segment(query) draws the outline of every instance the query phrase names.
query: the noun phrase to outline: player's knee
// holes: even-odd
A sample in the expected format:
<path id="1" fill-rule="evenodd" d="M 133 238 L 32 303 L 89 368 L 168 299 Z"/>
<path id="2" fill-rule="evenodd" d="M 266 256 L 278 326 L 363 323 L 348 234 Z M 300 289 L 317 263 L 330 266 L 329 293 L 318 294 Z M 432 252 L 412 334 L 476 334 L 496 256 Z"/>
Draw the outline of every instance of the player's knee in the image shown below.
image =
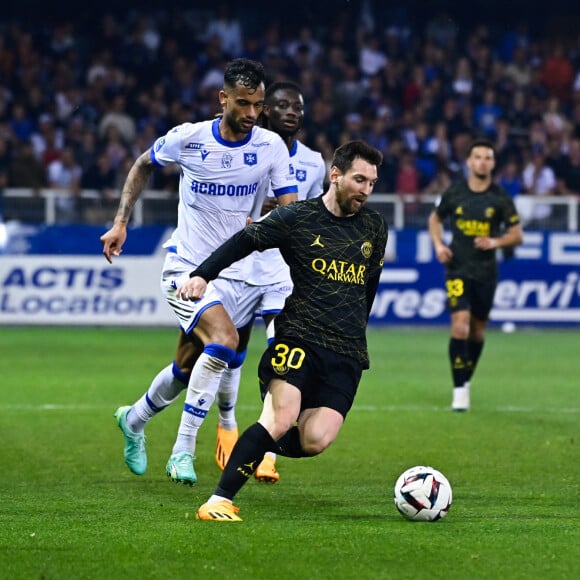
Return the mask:
<path id="1" fill-rule="evenodd" d="M 236 330 L 232 325 L 231 329 L 227 328 L 219 329 L 218 331 L 214 332 L 209 341 L 211 343 L 215 344 L 219 344 L 226 348 L 230 349 L 234 351 L 238 348 L 238 335 Z"/>
<path id="2" fill-rule="evenodd" d="M 483 342 L 485 337 L 485 332 L 487 324 L 486 322 L 479 321 L 475 324 L 472 324 L 469 335 L 469 339 L 475 342 Z"/>
<path id="3" fill-rule="evenodd" d="M 295 423 L 296 418 L 295 414 L 286 413 L 279 410 L 272 414 L 263 412 L 260 417 L 259 421 L 266 429 L 270 434 L 274 440 L 277 440 L 290 430 Z"/>
<path id="4" fill-rule="evenodd" d="M 451 333 L 453 338 L 464 340 L 468 338 L 469 334 L 469 325 L 461 322 L 457 322 L 452 324 Z"/>
<path id="5" fill-rule="evenodd" d="M 330 446 L 337 436 L 343 421 L 342 417 L 338 412 L 327 410 L 323 410 L 309 417 L 303 422 L 299 422 L 299 428 L 301 431 L 301 446 L 305 454 L 311 456 L 318 455 Z"/>
<path id="6" fill-rule="evenodd" d="M 452 314 L 451 319 L 451 333 L 454 338 L 461 339 L 467 339 L 469 335 L 471 326 L 470 321 L 471 319 L 470 312 L 466 310 L 461 310 Z"/>
<path id="7" fill-rule="evenodd" d="M 277 440 L 290 429 L 293 425 L 293 421 L 277 418 L 274 422 L 271 430 L 273 439 Z"/>
<path id="8" fill-rule="evenodd" d="M 326 438 L 317 439 L 303 440 L 301 445 L 304 452 L 307 456 L 315 456 L 321 453 L 330 446 L 333 440 L 332 438 Z"/>
<path id="9" fill-rule="evenodd" d="M 202 314 L 194 330 L 197 337 L 204 345 L 213 344 L 221 345 L 226 348 L 236 351 L 239 343 L 239 337 L 238 332 L 231 319 L 227 314 L 225 310 L 221 307 L 211 307 Z"/>

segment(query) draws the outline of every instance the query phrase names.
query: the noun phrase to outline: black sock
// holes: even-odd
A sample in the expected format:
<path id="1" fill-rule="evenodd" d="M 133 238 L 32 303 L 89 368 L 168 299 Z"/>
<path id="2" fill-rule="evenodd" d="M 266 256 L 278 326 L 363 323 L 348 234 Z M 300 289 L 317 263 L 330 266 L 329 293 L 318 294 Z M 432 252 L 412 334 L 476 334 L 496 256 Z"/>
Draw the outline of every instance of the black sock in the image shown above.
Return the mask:
<path id="1" fill-rule="evenodd" d="M 219 481 L 214 494 L 227 498 L 231 500 L 252 475 L 267 451 L 273 448 L 275 444 L 271 436 L 261 424 L 255 423 L 245 430 L 236 443 L 226 466 Z"/>
<path id="2" fill-rule="evenodd" d="M 467 381 L 469 381 L 474 373 L 484 345 L 484 341 L 479 342 L 468 340 L 468 361 L 467 365 L 468 371 Z"/>
<path id="3" fill-rule="evenodd" d="M 464 339 L 451 338 L 449 342 L 449 356 L 454 387 L 462 387 L 468 379 L 469 373 L 467 366 L 468 362 L 468 341 Z"/>
<path id="4" fill-rule="evenodd" d="M 278 454 L 286 457 L 297 458 L 306 457 L 308 456 L 303 450 L 301 446 L 298 427 L 294 426 L 279 439 L 274 445 L 273 451 Z"/>

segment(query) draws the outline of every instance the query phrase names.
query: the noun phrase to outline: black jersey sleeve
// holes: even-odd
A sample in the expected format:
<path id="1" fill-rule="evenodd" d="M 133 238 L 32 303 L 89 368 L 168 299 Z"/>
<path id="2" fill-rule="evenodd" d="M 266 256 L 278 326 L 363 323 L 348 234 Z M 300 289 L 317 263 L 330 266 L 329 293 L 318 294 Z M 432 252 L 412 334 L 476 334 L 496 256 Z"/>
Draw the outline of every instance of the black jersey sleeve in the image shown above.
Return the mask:
<path id="1" fill-rule="evenodd" d="M 236 234 L 220 246 L 193 271 L 190 274 L 190 278 L 197 276 L 201 277 L 207 281 L 217 278 L 220 272 L 235 262 L 251 254 L 256 248 L 254 247 L 255 239 L 247 235 L 246 228 Z"/>
<path id="2" fill-rule="evenodd" d="M 508 229 L 513 226 L 520 224 L 520 217 L 518 213 L 514 202 L 512 198 L 505 191 L 500 189 L 502 202 L 502 215 L 504 223 L 505 228 Z"/>
<path id="3" fill-rule="evenodd" d="M 380 273 L 376 273 L 375 275 L 370 276 L 367 285 L 366 289 L 367 309 L 367 321 L 368 321 L 376 293 L 377 292 L 380 279 Z"/>
<path id="4" fill-rule="evenodd" d="M 235 262 L 249 255 L 255 250 L 262 251 L 269 248 L 280 247 L 291 231 L 294 213 L 286 206 L 275 210 L 258 221 L 251 224 L 237 233 L 219 247 L 191 273 L 190 277 L 199 276 L 208 281 L 218 278 L 220 272 Z"/>
<path id="5" fill-rule="evenodd" d="M 453 212 L 453 195 L 456 189 L 455 185 L 450 185 L 437 200 L 435 205 L 434 210 L 437 216 L 443 221 Z"/>
<path id="6" fill-rule="evenodd" d="M 367 320 L 368 320 L 378 288 L 383 265 L 388 235 L 388 227 L 382 215 L 379 219 L 379 226 L 375 241 L 373 248 L 373 253 L 370 262 L 371 269 L 367 283 L 366 290 L 367 312 Z"/>

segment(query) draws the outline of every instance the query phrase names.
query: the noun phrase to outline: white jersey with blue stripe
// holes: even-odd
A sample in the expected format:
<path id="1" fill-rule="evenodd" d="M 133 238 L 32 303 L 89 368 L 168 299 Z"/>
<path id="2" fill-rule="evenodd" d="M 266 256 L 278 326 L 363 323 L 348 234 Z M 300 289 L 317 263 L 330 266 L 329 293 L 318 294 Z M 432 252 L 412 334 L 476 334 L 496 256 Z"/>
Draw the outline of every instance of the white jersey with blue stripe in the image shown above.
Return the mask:
<path id="1" fill-rule="evenodd" d="M 299 141 L 295 141 L 290 154 L 290 161 L 298 186 L 298 197 L 300 201 L 317 197 L 323 193 L 324 183 L 326 172 L 326 166 L 322 156 L 319 152 L 314 151 Z M 248 283 L 255 286 L 262 286 L 291 280 L 289 270 L 278 249 L 271 249 L 261 252 L 254 252 L 251 256 L 253 260 L 251 272 L 247 278 Z M 256 220 L 260 218 L 264 188 L 271 198 L 274 194 L 268 183 L 261 183 L 261 194 L 256 197 L 256 204 L 252 211 L 252 219 Z"/>
<path id="2" fill-rule="evenodd" d="M 254 127 L 247 137 L 240 141 L 233 142 L 224 140 L 219 133 L 220 118 L 196 123 L 187 123 L 174 127 L 164 136 L 157 139 L 151 149 L 151 158 L 155 166 L 164 166 L 174 163 L 180 167 L 179 196 L 177 226 L 164 247 L 178 254 L 181 259 L 191 264 L 193 270 L 219 246 L 246 225 L 260 184 L 265 181 L 269 183 L 276 196 L 297 192 L 296 182 L 286 145 L 276 133 L 259 127 Z M 244 260 L 222 271 L 221 277 L 241 280 L 246 279 L 247 266 Z"/>

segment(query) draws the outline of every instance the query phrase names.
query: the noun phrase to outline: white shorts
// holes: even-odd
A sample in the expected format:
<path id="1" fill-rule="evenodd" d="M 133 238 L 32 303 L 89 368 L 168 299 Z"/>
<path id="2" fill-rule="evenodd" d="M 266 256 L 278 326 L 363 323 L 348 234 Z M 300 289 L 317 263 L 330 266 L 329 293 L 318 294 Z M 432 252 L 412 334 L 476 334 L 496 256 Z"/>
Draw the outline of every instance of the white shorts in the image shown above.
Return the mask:
<path id="1" fill-rule="evenodd" d="M 243 306 L 243 297 L 248 285 L 244 281 L 219 278 L 209 282 L 204 296 L 199 301 L 190 301 L 178 300 L 175 295 L 178 287 L 189 278 L 190 272 L 194 269 L 192 265 L 180 259 L 176 254 L 168 253 L 164 263 L 161 279 L 161 290 L 169 305 L 175 313 L 184 332 L 189 333 L 194 329 L 204 311 L 217 304 L 222 304 L 237 328 L 242 328 L 250 323 L 254 316 L 254 309 L 250 309 L 249 305 Z"/>
<path id="2" fill-rule="evenodd" d="M 246 284 L 243 294 L 241 298 L 240 309 L 244 312 L 250 311 L 263 317 L 272 314 L 278 314 L 284 306 L 286 298 L 292 293 L 292 283 L 288 281 L 266 285 L 258 286 Z"/>

